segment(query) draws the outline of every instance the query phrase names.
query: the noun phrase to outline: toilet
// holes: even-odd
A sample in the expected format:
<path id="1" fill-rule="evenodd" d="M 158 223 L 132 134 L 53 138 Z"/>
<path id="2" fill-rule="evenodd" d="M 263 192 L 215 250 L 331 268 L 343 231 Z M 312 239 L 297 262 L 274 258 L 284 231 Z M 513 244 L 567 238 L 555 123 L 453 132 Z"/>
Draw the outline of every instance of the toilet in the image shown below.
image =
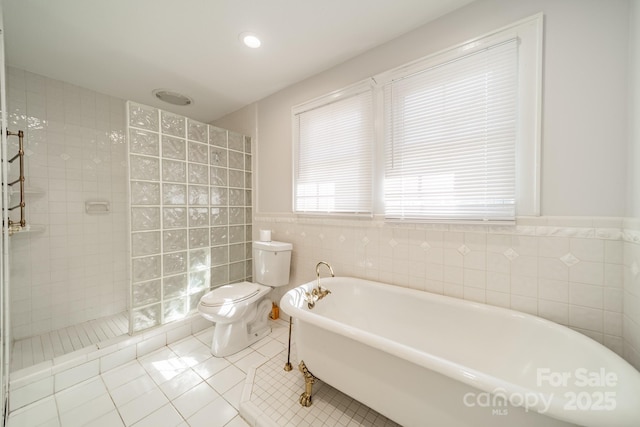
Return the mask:
<path id="1" fill-rule="evenodd" d="M 235 283 L 221 286 L 203 295 L 198 305 L 198 311 L 206 319 L 215 323 L 211 352 L 215 357 L 224 357 L 235 353 L 246 348 L 270 333 L 271 329 L 268 324 L 268 316 L 272 308 L 272 301 L 266 297 L 273 287 L 287 286 L 289 279 L 292 244 L 283 242 L 271 241 L 267 242 L 255 241 L 253 247 L 254 283 L 248 282 Z"/>

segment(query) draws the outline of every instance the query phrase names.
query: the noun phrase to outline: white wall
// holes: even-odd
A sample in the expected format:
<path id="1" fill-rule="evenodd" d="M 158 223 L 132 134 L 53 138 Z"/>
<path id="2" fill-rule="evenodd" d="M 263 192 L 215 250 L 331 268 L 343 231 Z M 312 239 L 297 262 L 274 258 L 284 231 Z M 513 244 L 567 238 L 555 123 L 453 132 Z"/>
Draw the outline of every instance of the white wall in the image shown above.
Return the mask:
<path id="1" fill-rule="evenodd" d="M 376 48 L 362 55 L 257 102 L 257 116 L 258 138 L 258 182 L 256 208 L 258 213 L 291 212 L 291 106 L 345 86 L 370 76 L 501 27 L 538 12 L 545 13 L 544 103 L 543 124 L 542 192 L 542 215 L 603 216 L 622 216 L 625 210 L 626 154 L 626 118 L 627 102 L 626 87 L 628 2 L 624 0 L 605 1 L 597 0 L 487 0 L 474 3 Z M 228 117 L 215 123 L 239 131 Z"/>
<path id="2" fill-rule="evenodd" d="M 628 217 L 625 223 L 625 239 L 624 256 L 625 260 L 624 289 L 624 314 L 623 323 L 624 355 L 626 359 L 631 361 L 636 367 L 640 367 L 640 201 L 640 122 L 638 118 L 640 103 L 640 49 L 640 0 L 632 0 L 629 18 L 630 35 L 629 42 L 629 154 L 628 173 Z"/>

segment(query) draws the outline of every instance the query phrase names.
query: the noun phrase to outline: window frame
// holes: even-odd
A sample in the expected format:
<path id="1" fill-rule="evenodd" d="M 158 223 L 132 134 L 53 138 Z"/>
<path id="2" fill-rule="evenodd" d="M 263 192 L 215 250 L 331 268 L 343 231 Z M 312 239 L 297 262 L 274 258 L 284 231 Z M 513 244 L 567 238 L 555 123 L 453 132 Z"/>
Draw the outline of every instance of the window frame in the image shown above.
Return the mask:
<path id="1" fill-rule="evenodd" d="M 329 105 L 367 92 L 371 93 L 372 102 L 371 121 L 373 127 L 376 117 L 375 111 L 376 105 L 374 83 L 373 79 L 367 79 L 346 87 L 295 106 L 291 108 L 292 126 L 292 139 L 293 143 L 292 156 L 292 212 L 297 215 L 304 216 L 313 216 L 346 217 L 352 218 L 357 217 L 372 218 L 374 214 L 375 195 L 373 182 L 376 173 L 375 158 L 376 158 L 375 151 L 377 135 L 374 129 L 371 129 L 372 138 L 370 142 L 371 159 L 370 172 L 371 186 L 370 203 L 368 211 L 350 213 L 346 212 L 298 211 L 296 205 L 297 179 L 299 152 L 299 142 L 298 121 L 297 116 L 302 113 Z"/>
<path id="2" fill-rule="evenodd" d="M 373 217 L 389 222 L 421 223 L 457 223 L 483 224 L 492 223 L 507 224 L 515 221 L 493 220 L 426 219 L 405 219 L 385 218 L 384 201 L 385 148 L 384 99 L 384 86 L 390 82 L 486 48 L 502 41 L 514 38 L 518 39 L 518 117 L 516 151 L 516 181 L 515 216 L 540 216 L 540 188 L 541 148 L 543 45 L 543 14 L 539 13 L 493 31 L 378 74 L 343 89 L 338 90 L 292 107 L 293 161 L 292 212 L 297 215 L 331 216 L 336 214 L 296 212 L 295 204 L 297 144 L 295 128 L 295 114 L 305 108 L 310 109 L 331 101 L 349 96 L 365 87 L 372 88 L 373 92 L 373 198 Z M 353 218 L 362 215 L 341 213 L 340 215 Z"/>

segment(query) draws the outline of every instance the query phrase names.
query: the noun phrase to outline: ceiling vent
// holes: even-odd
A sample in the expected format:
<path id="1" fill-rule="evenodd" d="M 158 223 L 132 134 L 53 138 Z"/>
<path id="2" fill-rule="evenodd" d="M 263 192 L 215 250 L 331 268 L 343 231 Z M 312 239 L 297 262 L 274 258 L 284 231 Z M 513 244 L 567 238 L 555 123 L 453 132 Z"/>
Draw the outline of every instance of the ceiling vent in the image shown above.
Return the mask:
<path id="1" fill-rule="evenodd" d="M 190 98 L 180 93 L 168 90 L 162 89 L 157 89 L 152 91 L 153 95 L 162 101 L 170 104 L 180 106 L 187 106 L 193 104 L 193 100 Z"/>

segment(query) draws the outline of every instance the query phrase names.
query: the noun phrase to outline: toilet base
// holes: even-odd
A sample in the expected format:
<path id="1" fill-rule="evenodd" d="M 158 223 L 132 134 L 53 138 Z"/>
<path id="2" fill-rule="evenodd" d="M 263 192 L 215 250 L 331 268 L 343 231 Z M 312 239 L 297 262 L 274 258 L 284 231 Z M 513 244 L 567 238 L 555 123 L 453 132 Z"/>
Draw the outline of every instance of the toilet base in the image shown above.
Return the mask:
<path id="1" fill-rule="evenodd" d="M 271 328 L 268 324 L 268 315 L 272 305 L 271 300 L 265 299 L 259 303 L 256 311 L 256 315 L 251 322 L 246 322 L 243 318 L 236 322 L 223 324 L 217 323 L 215 326 L 212 342 L 211 351 L 215 357 L 225 357 L 236 353 L 248 347 L 266 336 L 271 332 Z"/>

